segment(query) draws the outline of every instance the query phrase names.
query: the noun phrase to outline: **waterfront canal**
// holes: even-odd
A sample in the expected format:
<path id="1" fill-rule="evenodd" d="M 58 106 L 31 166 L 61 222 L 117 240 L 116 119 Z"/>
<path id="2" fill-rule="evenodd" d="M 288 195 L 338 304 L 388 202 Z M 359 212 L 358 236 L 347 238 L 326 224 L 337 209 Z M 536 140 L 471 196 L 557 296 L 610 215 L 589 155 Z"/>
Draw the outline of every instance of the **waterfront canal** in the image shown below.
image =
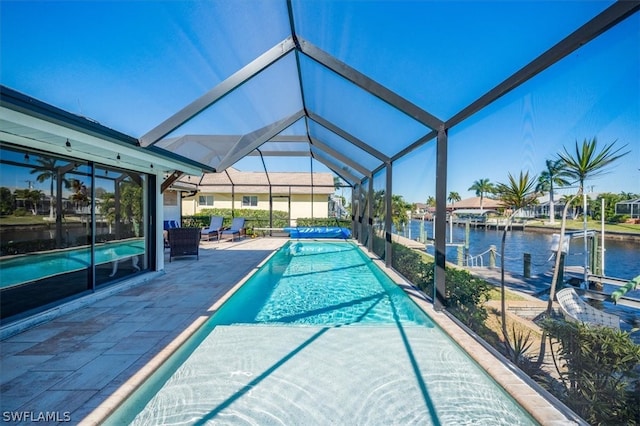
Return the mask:
<path id="1" fill-rule="evenodd" d="M 551 249 L 553 234 L 531 231 L 514 230 L 508 232 L 505 241 L 505 252 L 504 259 L 505 271 L 516 274 L 523 274 L 523 254 L 528 252 L 531 256 L 531 275 L 539 275 L 551 271 L 554 265 Z M 605 234 L 605 276 L 629 280 L 640 274 L 640 243 L 636 241 L 629 241 L 614 239 L 607 239 Z M 471 226 L 469 230 L 468 255 L 475 266 L 489 266 L 489 248 L 494 245 L 499 255 L 503 231 L 493 229 L 475 228 Z M 565 266 L 584 266 L 583 238 L 577 238 L 570 241 L 569 252 L 565 262 Z M 433 223 L 413 220 L 409 229 L 401 235 L 415 240 L 424 235 L 428 238 L 433 238 Z M 451 228 L 447 227 L 447 243 L 465 244 L 465 226 L 453 226 L 453 238 L 449 234 Z M 446 255 L 449 262 L 456 263 L 458 256 L 458 248 L 454 246 L 448 246 Z M 496 261 L 496 267 L 500 266 L 502 259 L 498 254 Z M 433 255 L 433 246 L 427 246 L 427 252 Z M 420 230 L 424 224 L 424 231 Z"/>

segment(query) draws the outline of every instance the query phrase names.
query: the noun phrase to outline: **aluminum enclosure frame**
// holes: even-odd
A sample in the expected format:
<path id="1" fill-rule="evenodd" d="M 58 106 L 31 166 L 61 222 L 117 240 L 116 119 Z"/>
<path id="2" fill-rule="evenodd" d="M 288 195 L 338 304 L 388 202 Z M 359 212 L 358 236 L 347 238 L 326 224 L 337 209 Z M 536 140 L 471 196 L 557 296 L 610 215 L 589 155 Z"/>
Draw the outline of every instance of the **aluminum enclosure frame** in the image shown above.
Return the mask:
<path id="1" fill-rule="evenodd" d="M 392 181 L 393 163 L 427 143 L 436 143 L 436 218 L 446 217 L 448 132 L 481 110 L 528 81 L 640 10 L 640 1 L 634 0 L 616 2 L 490 90 L 450 117 L 440 119 L 321 49 L 297 34 L 292 1 L 286 0 L 290 35 L 192 102 L 137 139 L 94 125 L 71 114 L 66 115 L 29 102 L 20 103 L 21 98 L 8 96 L 8 89 L 2 88 L 0 100 L 7 109 L 27 113 L 112 142 L 125 148 L 147 149 L 149 154 L 176 160 L 175 168 L 160 187 L 165 190 L 183 173 L 195 170 L 222 172 L 242 158 L 249 155 L 274 156 L 291 156 L 306 155 L 322 163 L 347 182 L 353 188 L 352 203 L 358 207 L 353 213 L 352 222 L 359 241 L 372 249 L 373 223 L 373 177 L 384 170 L 386 174 L 384 203 L 387 212 L 391 212 Z M 302 106 L 300 110 L 251 133 L 242 136 L 215 167 L 156 146 L 163 138 L 291 53 L 295 54 Z M 368 141 L 361 140 L 336 124 L 309 109 L 304 86 L 305 76 L 300 64 L 301 55 L 383 102 L 427 129 L 425 134 L 390 155 L 383 154 Z M 445 294 L 446 228 L 444 220 L 438 220 L 435 227 L 436 270 L 433 302 L 436 309 L 442 309 L 446 302 Z M 310 131 L 310 123 L 316 123 L 378 161 L 375 168 L 366 167 L 356 158 L 320 139 Z M 258 151 L 263 144 L 293 141 L 307 144 L 307 150 L 296 147 L 295 151 Z M 385 264 L 392 265 L 391 218 L 387 213 L 384 224 Z M 293 137 L 286 137 L 280 134 L 303 118 L 307 134 Z M 341 168 L 340 162 L 352 168 L 352 173 Z"/>

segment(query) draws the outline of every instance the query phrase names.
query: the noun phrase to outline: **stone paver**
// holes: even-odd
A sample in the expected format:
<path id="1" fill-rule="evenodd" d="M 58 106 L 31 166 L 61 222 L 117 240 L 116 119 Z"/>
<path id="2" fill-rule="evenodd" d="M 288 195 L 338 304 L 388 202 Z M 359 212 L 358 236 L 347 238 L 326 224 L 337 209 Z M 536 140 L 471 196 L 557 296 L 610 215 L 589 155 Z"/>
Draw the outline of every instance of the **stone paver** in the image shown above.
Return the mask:
<path id="1" fill-rule="evenodd" d="M 57 412 L 60 417 L 69 416 L 71 423 L 95 424 L 129 392 L 137 378 L 149 373 L 185 339 L 224 301 L 243 278 L 287 240 L 276 238 L 259 238 L 232 242 L 202 242 L 199 261 L 192 257 L 177 258 L 165 264 L 165 273 L 155 273 L 154 279 L 142 280 L 136 285 L 123 285 L 120 291 L 110 290 L 113 294 L 8 337 L 1 342 L 0 411 Z M 568 424 L 565 418 L 550 404 L 538 397 L 535 402 L 549 424 Z M 475 342 L 441 314 L 433 312 L 428 304 L 422 303 L 450 334 L 460 335 L 470 346 Z M 498 369 L 500 375 L 509 370 L 490 355 L 484 354 L 485 361 Z M 522 382 L 512 374 L 506 375 L 519 386 Z M 531 401 L 531 389 L 525 385 L 525 396 Z"/>

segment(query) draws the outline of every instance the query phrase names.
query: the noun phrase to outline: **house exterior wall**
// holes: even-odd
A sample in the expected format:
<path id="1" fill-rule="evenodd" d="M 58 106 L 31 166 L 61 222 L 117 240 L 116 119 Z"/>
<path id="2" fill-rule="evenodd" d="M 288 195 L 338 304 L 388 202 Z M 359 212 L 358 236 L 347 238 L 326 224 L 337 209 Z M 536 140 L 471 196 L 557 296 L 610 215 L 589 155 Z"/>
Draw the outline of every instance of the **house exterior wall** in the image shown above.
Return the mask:
<path id="1" fill-rule="evenodd" d="M 265 194 L 235 193 L 233 199 L 230 193 L 213 193 L 201 192 L 192 197 L 187 197 L 182 200 L 182 211 L 183 215 L 198 215 L 202 210 L 211 208 L 230 209 L 242 209 L 269 210 L 269 195 Z M 328 217 L 329 209 L 329 198 L 327 194 L 313 194 L 313 201 L 310 194 L 301 194 L 281 195 L 277 194 L 273 196 L 273 210 L 290 211 L 290 217 L 294 226 L 296 219 L 312 217 L 319 218 L 324 218 Z M 257 205 L 253 206 L 242 206 L 243 196 L 250 196 L 257 197 Z M 199 196 L 213 196 L 213 205 L 199 205 Z"/>
<path id="2" fill-rule="evenodd" d="M 162 195 L 163 206 L 162 207 L 163 212 L 164 220 L 173 220 L 180 221 L 181 217 L 180 195 L 180 191 L 170 190 L 166 190 Z"/>

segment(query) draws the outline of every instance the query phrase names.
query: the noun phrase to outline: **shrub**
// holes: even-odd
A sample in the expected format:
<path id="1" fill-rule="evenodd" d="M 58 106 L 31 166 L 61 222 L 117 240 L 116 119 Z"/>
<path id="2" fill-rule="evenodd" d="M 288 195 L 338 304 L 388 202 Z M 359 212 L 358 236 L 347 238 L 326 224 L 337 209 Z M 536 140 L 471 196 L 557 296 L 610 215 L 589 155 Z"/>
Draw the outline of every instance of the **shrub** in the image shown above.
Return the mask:
<path id="1" fill-rule="evenodd" d="M 328 218 L 300 218 L 296 219 L 297 226 L 319 226 L 336 227 L 334 226 L 342 227 L 350 229 L 352 224 L 351 220 L 339 219 L 332 217 Z"/>
<path id="2" fill-rule="evenodd" d="M 474 277 L 466 271 L 448 266 L 446 271 L 445 293 L 447 309 L 463 323 L 480 334 L 486 334 L 488 330 L 484 324 L 488 317 L 484 304 L 489 298 L 489 293 L 492 286 L 485 281 Z M 434 275 L 434 261 L 427 260 L 426 256 L 414 250 L 393 242 L 392 266 L 406 278 L 428 295 L 433 295 Z"/>
<path id="3" fill-rule="evenodd" d="M 623 223 L 627 221 L 630 217 L 629 215 L 622 215 L 618 214 L 620 215 L 613 215 L 609 220 L 610 223 Z"/>
<path id="4" fill-rule="evenodd" d="M 386 247 L 386 243 L 384 239 L 372 233 L 371 236 L 373 239 L 373 243 L 372 248 L 374 253 L 378 256 L 382 258 L 386 257 L 385 256 Z"/>
<path id="5" fill-rule="evenodd" d="M 451 267 L 446 267 L 446 297 L 447 301 L 446 305 L 449 311 L 455 315 L 458 319 L 475 331 L 480 333 L 485 331 L 485 322 L 489 316 L 483 304 L 489 299 L 489 293 L 492 286 L 485 281 L 474 277 L 467 271 Z"/>
<path id="6" fill-rule="evenodd" d="M 252 229 L 256 227 L 270 227 L 270 215 L 268 210 L 244 209 L 211 209 L 204 209 L 197 215 L 182 217 L 182 226 L 205 227 L 209 226 L 211 216 L 222 216 L 224 219 L 224 226 L 230 226 L 232 221 L 233 217 L 243 217 L 247 220 L 245 225 L 248 234 L 252 234 Z M 288 212 L 273 210 L 273 227 L 278 228 L 282 228 L 288 226 Z"/>
<path id="7" fill-rule="evenodd" d="M 426 257 L 415 251 L 402 245 L 393 243 L 392 252 L 392 267 L 420 289 L 426 289 L 428 282 L 432 280 L 433 263 L 426 260 Z"/>
<path id="8" fill-rule="evenodd" d="M 542 323 L 542 328 L 558 343 L 552 348 L 557 370 L 563 384 L 563 395 L 558 396 L 578 414 L 591 424 L 640 424 L 640 347 L 631 340 L 628 333 L 608 328 L 548 319 Z"/>

